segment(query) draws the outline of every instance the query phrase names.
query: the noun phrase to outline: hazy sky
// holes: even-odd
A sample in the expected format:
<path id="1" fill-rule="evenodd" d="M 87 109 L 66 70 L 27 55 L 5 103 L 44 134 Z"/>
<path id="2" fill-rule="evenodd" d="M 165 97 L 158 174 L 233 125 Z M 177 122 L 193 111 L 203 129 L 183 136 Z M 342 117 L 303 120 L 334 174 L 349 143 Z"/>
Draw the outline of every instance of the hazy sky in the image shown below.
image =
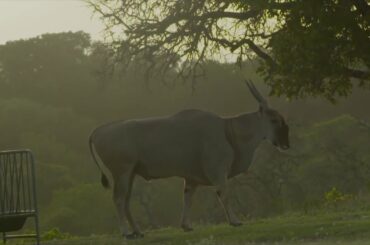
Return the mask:
<path id="1" fill-rule="evenodd" d="M 69 31 L 77 31 L 82 30 L 91 34 L 94 39 L 98 39 L 102 38 L 102 34 L 103 26 L 97 17 L 98 16 L 92 17 L 92 12 L 83 1 L 79 0 L 0 0 L 0 44 L 4 44 L 6 41 L 29 38 L 45 33 L 51 33 Z"/>

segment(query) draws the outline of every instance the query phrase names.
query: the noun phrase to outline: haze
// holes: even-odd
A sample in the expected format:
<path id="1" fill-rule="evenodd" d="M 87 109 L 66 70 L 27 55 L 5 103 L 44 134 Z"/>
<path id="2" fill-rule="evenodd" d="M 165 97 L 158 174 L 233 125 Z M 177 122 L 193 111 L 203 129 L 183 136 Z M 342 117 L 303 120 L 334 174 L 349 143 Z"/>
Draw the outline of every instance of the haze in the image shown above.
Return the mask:
<path id="1" fill-rule="evenodd" d="M 83 1 L 79 0 L 0 0 L 0 44 L 4 44 L 8 41 L 14 40 L 31 38 L 46 33 L 51 33 L 83 30 L 84 31 L 91 34 L 93 39 L 102 39 L 102 34 L 103 26 L 97 17 L 94 17 L 92 12 Z"/>

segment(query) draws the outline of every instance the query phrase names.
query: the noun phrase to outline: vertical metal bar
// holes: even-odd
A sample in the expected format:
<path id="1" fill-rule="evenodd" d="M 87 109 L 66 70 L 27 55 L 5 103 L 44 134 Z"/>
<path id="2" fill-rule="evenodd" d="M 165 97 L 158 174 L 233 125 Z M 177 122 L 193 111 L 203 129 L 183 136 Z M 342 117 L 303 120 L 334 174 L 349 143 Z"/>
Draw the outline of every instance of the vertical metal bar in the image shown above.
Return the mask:
<path id="1" fill-rule="evenodd" d="M 14 167 L 15 178 L 14 179 L 14 187 L 15 185 L 14 192 L 14 207 L 13 207 L 16 213 L 18 213 L 18 205 L 17 203 L 19 195 L 18 190 L 18 173 L 19 175 L 18 169 L 18 165 L 17 156 L 18 155 L 14 154 L 13 159 L 14 159 L 13 163 Z"/>
<path id="2" fill-rule="evenodd" d="M 0 188 L 0 214 L 5 213 L 5 198 L 4 200 L 5 192 L 4 187 L 5 185 L 3 184 L 4 180 L 5 172 L 4 167 L 4 163 L 2 155 L 0 155 Z"/>
<path id="3" fill-rule="evenodd" d="M 8 200 L 8 155 L 5 155 L 4 164 L 4 209 L 6 213 L 8 210 L 8 205 L 9 207 Z"/>
<path id="4" fill-rule="evenodd" d="M 6 202 L 5 197 L 6 195 L 5 190 L 6 192 L 5 175 L 6 170 L 5 165 L 5 159 L 3 155 L 2 156 L 2 162 L 1 160 L 2 166 L 2 171 L 3 169 L 2 175 L 3 179 L 2 183 L 3 185 L 2 189 L 3 191 L 2 195 L 3 193 L 2 200 L 2 212 L 5 213 L 6 207 Z"/>
<path id="5" fill-rule="evenodd" d="M 7 190 L 6 192 L 7 186 L 7 177 L 6 179 L 7 173 L 6 160 L 4 156 L 2 155 L 1 154 L 0 160 L 1 170 L 3 170 L 3 173 L 0 173 L 2 176 L 2 180 L 0 180 L 1 184 L 1 190 L 2 194 L 0 194 L 1 200 L 1 213 L 5 214 L 6 210 L 7 212 L 6 205 L 6 200 Z M 4 244 L 6 244 L 7 241 L 5 232 L 2 232 L 2 239 Z"/>
<path id="6" fill-rule="evenodd" d="M 28 151 L 30 157 L 32 168 L 33 187 L 34 206 L 35 214 L 35 221 L 36 239 L 37 245 L 41 244 L 40 243 L 40 239 L 39 222 L 39 216 L 37 202 L 36 183 L 36 176 L 34 156 L 32 152 L 30 151 Z"/>
<path id="7" fill-rule="evenodd" d="M 17 213 L 16 207 L 17 189 L 16 183 L 17 179 L 17 163 L 16 154 L 13 154 L 12 160 L 12 164 L 13 168 L 12 169 L 13 176 L 12 183 L 12 208 L 14 213 Z"/>
<path id="8" fill-rule="evenodd" d="M 22 160 L 21 158 L 22 165 L 21 169 L 22 173 L 22 209 L 25 210 L 26 208 L 26 203 L 25 205 L 26 199 L 25 191 L 24 176 L 24 164 L 23 153 L 22 155 Z M 27 165 L 27 160 L 26 163 Z"/>
<path id="9" fill-rule="evenodd" d="M 32 199 L 31 196 L 31 189 L 30 189 L 32 185 L 32 182 L 36 181 L 34 180 L 36 179 L 31 179 L 32 169 L 32 165 L 31 163 L 30 165 L 28 161 L 27 164 L 27 171 L 26 175 L 27 183 L 28 202 L 27 208 L 28 210 L 32 210 L 33 208 L 31 207 L 33 207 L 31 199 Z M 31 167 L 29 166 L 31 165 Z M 31 170 L 29 169 L 31 168 Z M 28 160 L 28 157 L 27 158 Z M 31 172 L 31 175 L 30 173 Z"/>
<path id="10" fill-rule="evenodd" d="M 15 162 L 16 168 L 16 205 L 15 209 L 17 213 L 21 211 L 22 210 L 21 201 L 21 186 L 22 174 L 23 176 L 21 165 L 22 167 L 22 159 L 19 157 L 23 154 L 21 153 L 19 154 L 17 154 L 15 158 L 16 158 L 16 164 Z"/>
<path id="11" fill-rule="evenodd" d="M 13 154 L 11 158 L 10 156 L 10 189 L 11 187 L 10 194 L 10 207 L 11 213 L 16 213 L 15 206 L 15 201 L 14 203 L 15 196 L 14 192 L 15 192 L 14 188 L 15 188 L 14 184 L 15 180 L 14 181 L 16 173 L 15 166 L 15 155 Z"/>

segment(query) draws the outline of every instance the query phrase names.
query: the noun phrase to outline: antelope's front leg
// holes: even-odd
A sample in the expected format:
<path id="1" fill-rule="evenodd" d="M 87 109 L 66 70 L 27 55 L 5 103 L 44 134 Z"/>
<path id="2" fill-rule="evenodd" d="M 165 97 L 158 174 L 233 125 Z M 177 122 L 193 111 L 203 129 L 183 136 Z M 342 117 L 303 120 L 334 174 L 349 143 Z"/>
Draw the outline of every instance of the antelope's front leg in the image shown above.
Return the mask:
<path id="1" fill-rule="evenodd" d="M 237 217 L 232 208 L 230 200 L 230 193 L 226 183 L 219 186 L 217 186 L 217 188 L 216 192 L 219 200 L 224 209 L 226 216 L 230 225 L 234 226 L 238 226 L 242 225 L 242 223 Z"/>

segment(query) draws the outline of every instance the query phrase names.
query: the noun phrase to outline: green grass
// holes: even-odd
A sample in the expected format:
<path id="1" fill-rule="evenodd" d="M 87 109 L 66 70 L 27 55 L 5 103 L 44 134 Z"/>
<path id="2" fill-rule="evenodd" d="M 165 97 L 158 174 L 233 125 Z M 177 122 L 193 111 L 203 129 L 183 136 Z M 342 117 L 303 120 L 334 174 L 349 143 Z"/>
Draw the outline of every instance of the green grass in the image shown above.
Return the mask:
<path id="1" fill-rule="evenodd" d="M 195 226 L 193 232 L 186 233 L 177 228 L 165 228 L 156 230 L 146 231 L 145 238 L 133 241 L 126 241 L 118 235 L 92 236 L 81 238 L 75 238 L 67 240 L 43 242 L 43 245 L 121 245 L 129 244 L 136 245 L 152 244 L 153 245 L 164 245 L 168 244 L 185 245 L 224 245 L 228 244 L 232 245 L 243 244 L 328 244 L 348 244 L 355 245 L 370 244 L 370 211 L 363 212 L 322 212 L 309 215 L 302 215 L 294 214 L 264 219 L 250 221 L 246 221 L 243 226 L 234 228 L 225 224 L 217 225 L 213 225 Z"/>

